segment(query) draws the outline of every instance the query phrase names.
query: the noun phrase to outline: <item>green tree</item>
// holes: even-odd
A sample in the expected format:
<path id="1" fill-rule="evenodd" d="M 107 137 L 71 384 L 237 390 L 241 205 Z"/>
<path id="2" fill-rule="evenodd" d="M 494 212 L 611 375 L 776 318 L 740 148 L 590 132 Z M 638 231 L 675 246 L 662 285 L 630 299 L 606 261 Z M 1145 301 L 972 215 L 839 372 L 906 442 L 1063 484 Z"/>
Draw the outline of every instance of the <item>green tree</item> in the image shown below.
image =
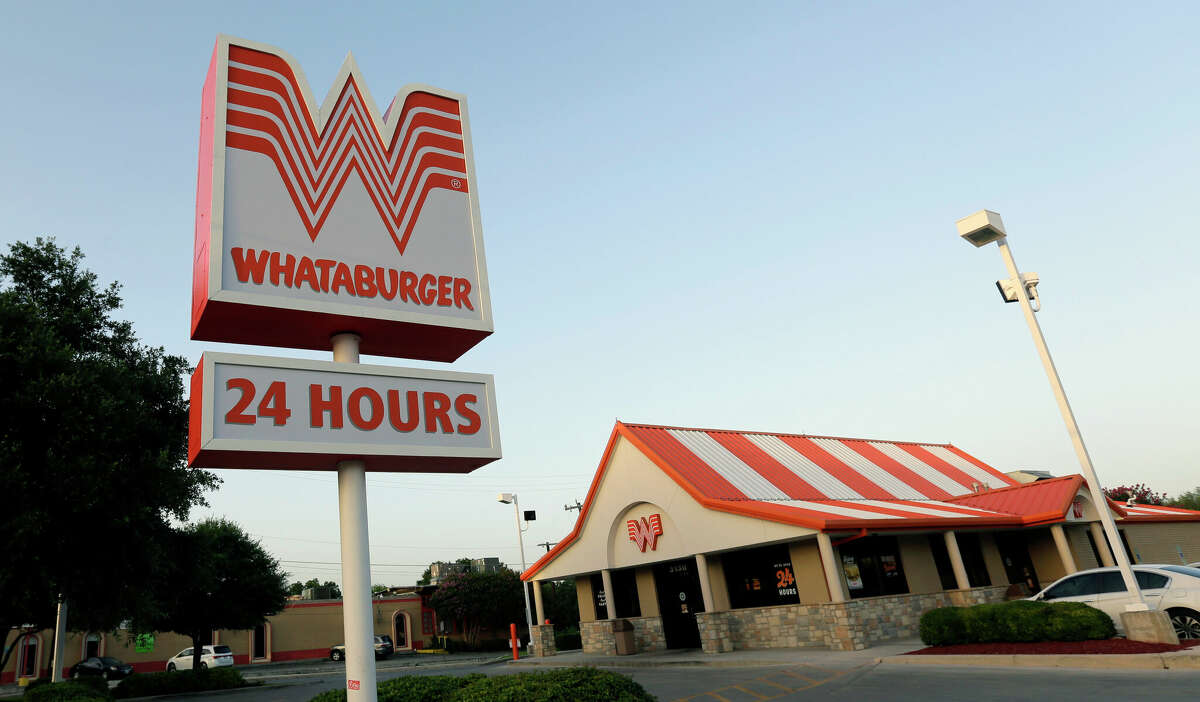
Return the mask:
<path id="1" fill-rule="evenodd" d="M 505 627 L 509 622 L 524 622 L 524 598 L 519 577 L 515 571 L 504 568 L 497 572 L 488 573 L 470 572 L 455 572 L 439 583 L 438 588 L 430 597 L 430 603 L 440 618 L 460 621 L 468 645 L 477 646 L 482 628 L 496 629 Z"/>
<path id="2" fill-rule="evenodd" d="M 580 619 L 575 581 L 574 577 L 542 584 L 544 608 L 546 616 L 554 624 L 561 627 L 577 626 Z"/>
<path id="3" fill-rule="evenodd" d="M 69 624 L 75 629 L 114 629 L 121 620 L 149 616 L 156 606 L 133 574 L 150 574 L 163 559 L 170 518 L 186 519 L 191 507 L 204 504 L 203 493 L 220 483 L 212 473 L 186 468 L 187 404 L 181 380 L 191 367 L 185 359 L 140 343 L 129 323 L 112 318 L 121 306 L 118 284 L 99 287 L 96 275 L 84 267 L 81 250 L 68 251 L 41 237 L 33 243 L 14 242 L 0 258 L 0 493 L 6 498 L 0 512 L 0 533 L 6 534 L 0 562 L 0 667 L 11 653 L 8 638 L 14 627 L 26 624 L 39 628 L 52 625 L 59 593 L 70 602 Z"/>
<path id="4" fill-rule="evenodd" d="M 164 577 L 155 584 L 163 605 L 160 615 L 151 622 L 153 630 L 174 632 L 191 638 L 193 649 L 193 670 L 199 670 L 202 641 L 206 633 L 219 629 L 252 629 L 283 609 L 287 592 L 286 575 L 280 568 L 278 561 L 235 523 L 221 519 L 208 519 L 176 531 L 173 536 L 171 564 Z"/>
<path id="5" fill-rule="evenodd" d="M 1200 486 L 1189 491 L 1183 493 L 1167 501 L 1167 505 L 1180 508 L 1200 511 Z"/>

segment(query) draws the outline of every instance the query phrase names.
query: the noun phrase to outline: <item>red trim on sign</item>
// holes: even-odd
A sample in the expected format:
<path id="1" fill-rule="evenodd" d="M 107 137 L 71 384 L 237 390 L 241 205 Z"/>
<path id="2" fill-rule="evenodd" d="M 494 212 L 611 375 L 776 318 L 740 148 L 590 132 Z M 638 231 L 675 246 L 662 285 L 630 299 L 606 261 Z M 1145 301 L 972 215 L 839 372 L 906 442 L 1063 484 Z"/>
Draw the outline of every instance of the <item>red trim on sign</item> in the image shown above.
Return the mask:
<path id="1" fill-rule="evenodd" d="M 816 500 L 828 497 L 780 463 L 741 434 L 729 432 L 710 431 L 706 433 L 740 460 L 793 499 Z"/>
<path id="2" fill-rule="evenodd" d="M 219 450 L 201 449 L 189 462 L 189 466 L 195 468 L 235 469 L 294 470 L 336 470 L 338 462 L 348 460 L 362 460 L 369 472 L 457 473 L 468 473 L 499 458 L 455 457 L 386 456 L 371 455 Z"/>
<path id="3" fill-rule="evenodd" d="M 202 315 L 209 296 L 208 280 L 211 238 L 214 159 L 216 82 L 219 47 L 219 43 L 214 50 L 202 92 L 202 110 L 199 148 L 194 245 L 191 328 L 193 333 Z"/>
<path id="4" fill-rule="evenodd" d="M 194 462 L 200 451 L 202 442 L 203 404 L 203 375 L 204 359 L 203 354 L 190 378 L 190 393 L 188 431 L 188 459 L 189 465 Z"/>
<path id="5" fill-rule="evenodd" d="M 926 497 L 939 500 L 951 497 L 951 494 L 914 471 L 888 456 L 874 446 L 864 441 L 842 440 L 843 444 L 869 461 L 917 491 Z M 911 450 L 913 446 L 903 446 L 902 450 Z"/>
<path id="6" fill-rule="evenodd" d="M 453 361 L 491 334 L 492 330 L 477 330 L 359 316 L 352 316 L 210 300 L 204 309 L 203 317 L 194 323 L 191 339 L 201 341 L 211 341 L 330 351 L 332 335 L 343 332 L 354 332 L 361 336 L 360 352 L 364 354 L 449 362 Z M 360 314 L 371 314 L 365 308 Z"/>

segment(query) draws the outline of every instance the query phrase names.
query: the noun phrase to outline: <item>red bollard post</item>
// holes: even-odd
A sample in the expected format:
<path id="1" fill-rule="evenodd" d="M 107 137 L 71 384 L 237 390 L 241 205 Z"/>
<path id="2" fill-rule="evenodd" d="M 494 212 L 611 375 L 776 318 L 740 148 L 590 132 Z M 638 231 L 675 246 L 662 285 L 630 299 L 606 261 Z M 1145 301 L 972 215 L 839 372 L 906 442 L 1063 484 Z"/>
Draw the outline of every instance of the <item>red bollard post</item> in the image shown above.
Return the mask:
<path id="1" fill-rule="evenodd" d="M 513 659 L 514 661 L 519 659 L 519 644 L 517 636 L 517 625 L 514 623 L 510 623 L 510 640 L 512 647 Z"/>

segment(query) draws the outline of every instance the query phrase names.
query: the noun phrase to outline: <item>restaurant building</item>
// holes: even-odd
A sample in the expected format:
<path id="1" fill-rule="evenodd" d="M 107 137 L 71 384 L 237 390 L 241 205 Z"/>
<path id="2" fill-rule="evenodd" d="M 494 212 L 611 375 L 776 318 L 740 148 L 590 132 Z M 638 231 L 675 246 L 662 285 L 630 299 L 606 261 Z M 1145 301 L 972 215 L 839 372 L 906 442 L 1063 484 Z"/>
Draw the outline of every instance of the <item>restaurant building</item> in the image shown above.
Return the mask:
<path id="1" fill-rule="evenodd" d="M 1098 508 L 1112 511 L 1125 549 L 1135 563 L 1186 563 L 1200 561 L 1200 512 L 1151 505 L 1094 504 L 1080 475 L 1021 482 L 952 445 L 652 426 L 617 422 L 572 532 L 521 576 L 536 583 L 573 577 L 577 587 L 584 652 L 612 655 L 631 626 L 634 652 L 700 647 L 709 652 L 782 647 L 818 647 L 855 651 L 885 640 L 915 636 L 921 614 L 935 607 L 998 601 L 1036 591 L 1068 573 L 1113 563 L 1110 547 L 1100 527 Z M 542 655 L 553 655 L 553 626 L 535 626 L 534 643 Z M 540 587 L 534 587 L 538 623 L 546 621 Z"/>

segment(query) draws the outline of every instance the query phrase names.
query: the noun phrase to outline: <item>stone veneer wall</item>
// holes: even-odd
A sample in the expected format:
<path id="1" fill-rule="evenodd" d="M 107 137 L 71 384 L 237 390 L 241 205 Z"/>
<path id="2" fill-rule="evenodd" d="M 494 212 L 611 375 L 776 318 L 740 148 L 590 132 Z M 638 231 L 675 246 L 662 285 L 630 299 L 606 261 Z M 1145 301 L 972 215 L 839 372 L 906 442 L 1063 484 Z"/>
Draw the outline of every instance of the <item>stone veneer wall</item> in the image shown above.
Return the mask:
<path id="1" fill-rule="evenodd" d="M 580 631 L 584 654 L 607 655 L 616 655 L 616 641 L 613 627 L 616 620 L 599 620 L 592 622 L 580 622 Z M 637 653 L 666 650 L 665 635 L 660 617 L 632 617 L 624 618 L 633 625 L 635 649 Z"/>
<path id="2" fill-rule="evenodd" d="M 585 654 L 600 655 L 616 655 L 616 643 L 613 628 L 613 620 L 599 620 L 590 622 L 580 622 L 580 629 L 582 649 Z"/>
<path id="3" fill-rule="evenodd" d="M 665 634 L 661 617 L 639 617 L 627 619 L 634 626 L 635 648 L 637 653 L 666 650 Z"/>
<path id="4" fill-rule="evenodd" d="M 533 644 L 533 655 L 537 657 L 551 656 L 556 655 L 556 643 L 553 625 L 534 625 L 531 640 Z"/>
<path id="5" fill-rule="evenodd" d="M 837 603 L 805 604 L 742 609 L 708 613 L 712 615 L 724 615 L 733 649 L 820 647 L 836 650 L 862 650 L 877 642 L 917 636 L 921 614 L 938 607 L 967 605 L 1003 601 L 1007 585 L 933 593 L 882 596 Z M 718 631 L 718 625 L 708 624 L 711 631 Z M 703 644 L 705 630 L 701 628 Z"/>

